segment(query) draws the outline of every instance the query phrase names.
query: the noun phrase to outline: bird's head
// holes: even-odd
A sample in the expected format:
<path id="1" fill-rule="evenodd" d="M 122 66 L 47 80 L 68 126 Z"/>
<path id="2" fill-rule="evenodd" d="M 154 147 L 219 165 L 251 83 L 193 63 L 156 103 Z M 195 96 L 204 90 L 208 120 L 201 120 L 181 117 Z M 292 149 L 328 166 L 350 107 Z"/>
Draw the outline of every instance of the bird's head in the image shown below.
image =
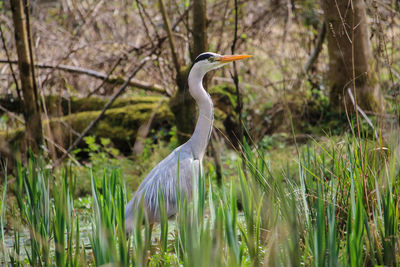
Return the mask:
<path id="1" fill-rule="evenodd" d="M 221 55 L 214 53 L 210 52 L 206 52 L 201 54 L 195 59 L 192 68 L 197 70 L 204 75 L 206 73 L 209 71 L 219 68 L 231 62 L 251 57 L 250 55 Z"/>

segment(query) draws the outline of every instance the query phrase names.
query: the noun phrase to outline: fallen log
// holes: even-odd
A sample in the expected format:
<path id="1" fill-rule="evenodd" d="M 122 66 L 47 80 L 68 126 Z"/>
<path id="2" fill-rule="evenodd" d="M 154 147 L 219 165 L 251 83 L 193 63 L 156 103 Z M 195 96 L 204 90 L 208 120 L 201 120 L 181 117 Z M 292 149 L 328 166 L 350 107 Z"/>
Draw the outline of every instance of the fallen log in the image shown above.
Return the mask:
<path id="1" fill-rule="evenodd" d="M 153 110 L 157 108 L 152 124 L 153 128 L 157 129 L 161 127 L 169 127 L 174 118 L 170 110 L 166 101 L 163 101 L 158 108 L 159 102 L 135 104 L 110 109 L 106 111 L 102 120 L 88 133 L 99 138 L 109 138 L 115 147 L 124 153 L 129 153 L 135 141 L 137 132 L 140 126 L 146 122 L 152 115 Z M 63 140 L 63 144 L 58 144 L 64 147 L 69 147 L 71 143 L 70 140 L 76 139 L 76 133 L 82 132 L 100 113 L 100 111 L 86 111 L 52 119 L 42 122 L 46 124 L 50 123 L 50 128 L 53 129 L 60 127 L 62 136 L 56 139 Z M 11 153 L 13 144 L 21 142 L 25 128 L 20 126 L 20 128 L 7 131 L 0 131 L 0 151 Z"/>

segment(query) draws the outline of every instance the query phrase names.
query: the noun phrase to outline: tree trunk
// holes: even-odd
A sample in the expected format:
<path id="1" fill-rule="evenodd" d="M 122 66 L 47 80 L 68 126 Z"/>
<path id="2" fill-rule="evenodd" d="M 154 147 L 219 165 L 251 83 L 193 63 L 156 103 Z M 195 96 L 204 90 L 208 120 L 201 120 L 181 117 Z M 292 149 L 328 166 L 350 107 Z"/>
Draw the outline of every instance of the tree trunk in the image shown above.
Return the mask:
<path id="1" fill-rule="evenodd" d="M 207 29 L 207 0 L 193 0 L 193 14 L 192 18 L 193 18 L 192 24 L 193 44 L 191 54 L 192 61 L 194 61 L 197 56 L 203 52 L 207 52 L 208 48 Z M 203 80 L 204 89 L 205 87 L 206 91 L 211 80 L 212 73 L 207 73 Z"/>
<path id="2" fill-rule="evenodd" d="M 190 68 L 186 67 L 182 67 L 182 69 L 177 74 L 176 81 L 178 89 L 176 93 L 170 100 L 170 108 L 174 114 L 176 123 L 177 133 L 179 143 L 182 144 L 186 142 L 191 136 L 194 130 L 196 121 L 196 108 L 194 100 L 189 93 L 189 89 L 187 83 L 187 79 Z"/>
<path id="3" fill-rule="evenodd" d="M 328 78 L 330 83 L 330 92 L 331 108 L 344 112 L 344 105 L 346 105 L 348 110 L 355 110 L 347 93 L 347 89 L 351 88 L 355 96 L 358 105 L 365 110 L 377 112 L 384 111 L 383 98 L 378 86 L 378 80 L 374 65 L 368 31 L 368 19 L 366 13 L 366 5 L 364 0 L 321 0 L 325 15 L 328 38 L 329 68 Z"/>
<path id="4" fill-rule="evenodd" d="M 193 24 L 192 28 L 193 40 L 193 44 L 191 53 L 192 55 L 192 62 L 200 54 L 207 51 L 208 47 L 207 38 L 207 26 L 206 28 L 207 17 L 206 0 L 193 0 Z"/>
<path id="5" fill-rule="evenodd" d="M 42 126 L 38 98 L 38 93 L 35 89 L 35 78 L 33 74 L 33 71 L 29 46 L 28 34 L 26 20 L 22 0 L 10 0 L 11 7 L 14 25 L 15 39 L 18 58 L 18 65 L 20 74 L 21 84 L 23 94 L 24 108 L 24 116 L 26 124 L 25 138 L 27 146 L 33 149 L 36 153 L 42 143 Z"/>
<path id="6" fill-rule="evenodd" d="M 178 139 L 180 143 L 186 142 L 190 137 L 194 131 L 196 120 L 196 108 L 194 100 L 189 94 L 189 91 L 187 87 L 187 79 L 190 69 L 187 67 L 181 67 L 177 72 L 176 81 L 178 89 L 176 95 L 172 98 L 170 103 L 171 109 L 175 115 L 177 129 Z M 206 23 L 206 0 L 193 0 L 193 21 L 192 23 L 193 43 L 191 51 L 192 62 L 201 53 L 206 51 L 208 46 L 207 44 Z M 208 78 L 206 76 L 203 82 L 206 87 Z"/>

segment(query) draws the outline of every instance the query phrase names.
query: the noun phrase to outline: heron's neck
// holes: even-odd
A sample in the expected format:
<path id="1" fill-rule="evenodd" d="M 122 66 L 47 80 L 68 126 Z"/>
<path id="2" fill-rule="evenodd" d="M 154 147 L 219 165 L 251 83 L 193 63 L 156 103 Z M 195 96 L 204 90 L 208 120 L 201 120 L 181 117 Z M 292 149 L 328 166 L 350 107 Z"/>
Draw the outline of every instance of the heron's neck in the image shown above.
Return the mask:
<path id="1" fill-rule="evenodd" d="M 210 96 L 205 90 L 202 84 L 202 80 L 205 74 L 195 71 L 191 71 L 188 78 L 189 84 L 189 89 L 190 93 L 195 100 L 197 104 L 199 110 L 199 114 L 195 129 L 193 134 L 189 141 L 192 147 L 193 156 L 198 159 L 202 159 L 206 150 L 210 136 L 212 128 L 213 122 L 213 104 Z"/>

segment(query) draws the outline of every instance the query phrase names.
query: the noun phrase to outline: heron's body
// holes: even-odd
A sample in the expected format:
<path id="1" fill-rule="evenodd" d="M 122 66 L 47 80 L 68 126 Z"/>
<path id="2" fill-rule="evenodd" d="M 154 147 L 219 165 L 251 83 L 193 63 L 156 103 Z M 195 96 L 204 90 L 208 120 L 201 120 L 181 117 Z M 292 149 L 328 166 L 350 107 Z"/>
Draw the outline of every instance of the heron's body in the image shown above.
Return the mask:
<path id="1" fill-rule="evenodd" d="M 148 217 L 149 223 L 158 222 L 160 221 L 160 214 L 158 206 L 158 195 L 160 186 L 164 195 L 166 213 L 167 217 L 175 215 L 177 211 L 177 194 L 176 190 L 177 186 L 178 166 L 178 157 L 179 159 L 179 171 L 181 195 L 190 198 L 193 186 L 193 175 L 201 170 L 201 160 L 194 158 L 189 146 L 186 143 L 176 149 L 156 166 L 147 176 L 140 185 L 134 196 L 126 207 L 126 214 L 132 214 L 136 208 L 137 209 L 141 199 L 143 198 L 145 211 Z M 128 217 L 126 222 L 127 230 L 130 230 L 130 226 L 132 225 L 132 216 Z"/>
<path id="2" fill-rule="evenodd" d="M 142 200 L 146 215 L 150 224 L 160 221 L 160 216 L 158 196 L 160 187 L 163 192 L 167 217 L 175 215 L 177 211 L 177 185 L 178 169 L 179 167 L 180 188 L 180 192 L 182 199 L 185 197 L 190 200 L 194 186 L 193 183 L 197 183 L 198 176 L 202 174 L 202 160 L 208 144 L 213 122 L 213 104 L 210 96 L 204 89 L 202 85 L 202 79 L 207 72 L 222 66 L 231 61 L 249 57 L 247 56 L 222 56 L 212 53 L 207 52 L 200 55 L 196 59 L 188 77 L 189 91 L 196 102 L 199 110 L 199 114 L 195 130 L 191 138 L 184 144 L 177 148 L 163 160 L 155 166 L 152 170 L 145 178 L 140 185 L 134 196 L 128 204 L 125 210 L 127 232 L 131 231 L 134 212 L 138 210 L 140 204 Z"/>

